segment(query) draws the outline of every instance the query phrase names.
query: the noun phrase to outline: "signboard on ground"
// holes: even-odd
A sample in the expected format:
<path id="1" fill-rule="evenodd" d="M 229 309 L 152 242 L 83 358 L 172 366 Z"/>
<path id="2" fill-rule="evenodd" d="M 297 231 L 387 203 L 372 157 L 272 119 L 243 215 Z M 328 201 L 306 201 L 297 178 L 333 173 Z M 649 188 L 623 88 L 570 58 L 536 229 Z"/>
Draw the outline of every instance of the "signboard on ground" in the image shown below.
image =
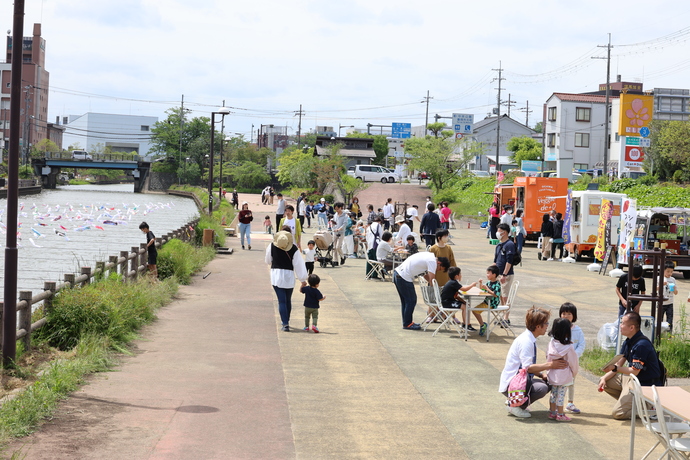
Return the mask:
<path id="1" fill-rule="evenodd" d="M 411 138 L 411 123 L 392 123 L 392 127 L 391 138 Z"/>
<path id="2" fill-rule="evenodd" d="M 455 133 L 468 134 L 472 134 L 474 121 L 474 114 L 464 114 L 454 113 L 452 116 L 452 121 L 453 129 Z"/>

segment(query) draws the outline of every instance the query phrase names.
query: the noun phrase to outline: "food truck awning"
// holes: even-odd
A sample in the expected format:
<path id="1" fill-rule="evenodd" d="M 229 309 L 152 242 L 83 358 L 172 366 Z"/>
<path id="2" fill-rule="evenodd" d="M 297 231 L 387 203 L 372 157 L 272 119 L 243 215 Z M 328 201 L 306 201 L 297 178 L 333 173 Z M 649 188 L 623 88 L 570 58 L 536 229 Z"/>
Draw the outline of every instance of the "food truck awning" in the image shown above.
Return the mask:
<path id="1" fill-rule="evenodd" d="M 649 209 L 654 213 L 669 214 L 690 214 L 690 208 L 678 207 L 653 207 Z"/>

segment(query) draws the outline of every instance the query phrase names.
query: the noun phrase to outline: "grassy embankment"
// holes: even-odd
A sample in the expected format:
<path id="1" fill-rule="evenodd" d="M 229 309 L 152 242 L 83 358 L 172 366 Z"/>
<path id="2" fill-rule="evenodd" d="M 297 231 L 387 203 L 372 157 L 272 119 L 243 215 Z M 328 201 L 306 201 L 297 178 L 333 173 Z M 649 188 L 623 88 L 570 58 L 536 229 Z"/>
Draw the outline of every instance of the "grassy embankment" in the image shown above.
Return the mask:
<path id="1" fill-rule="evenodd" d="M 86 375 L 107 370 L 117 364 L 117 353 L 127 353 L 128 344 L 137 336 L 137 331 L 155 318 L 155 311 L 172 301 L 179 284 L 189 284 L 193 274 L 205 266 L 215 255 L 214 249 L 172 239 L 159 252 L 158 263 L 160 282 L 153 282 L 144 276 L 135 282 L 124 283 L 117 274 L 86 286 L 61 291 L 55 298 L 52 310 L 47 313 L 47 325 L 32 335 L 32 350 L 26 353 L 18 346 L 17 359 L 13 366 L 2 371 L 3 394 L 13 394 L 5 399 L 0 409 L 0 445 L 6 444 L 10 438 L 29 434 L 54 411 L 59 401 L 78 388 Z M 218 243 L 222 244 L 225 237 L 219 222 L 223 215 L 231 221 L 235 210 L 226 202 L 211 217 L 203 215 L 195 231 L 194 243 L 200 243 L 204 227 L 217 229 Z M 34 314 L 33 322 L 44 315 L 39 309 Z M 198 190 L 191 190 L 198 194 L 203 194 Z"/>

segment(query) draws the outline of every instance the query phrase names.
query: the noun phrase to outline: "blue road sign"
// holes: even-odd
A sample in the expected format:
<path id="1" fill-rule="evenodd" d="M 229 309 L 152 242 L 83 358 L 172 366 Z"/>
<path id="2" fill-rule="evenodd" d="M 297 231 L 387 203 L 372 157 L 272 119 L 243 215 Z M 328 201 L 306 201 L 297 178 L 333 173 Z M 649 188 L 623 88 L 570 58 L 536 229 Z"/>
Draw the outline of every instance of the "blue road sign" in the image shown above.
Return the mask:
<path id="1" fill-rule="evenodd" d="M 392 127 L 391 136 L 393 138 L 411 138 L 411 123 L 392 123 Z"/>
<path id="2" fill-rule="evenodd" d="M 645 138 L 649 136 L 650 135 L 650 131 L 648 127 L 643 127 L 639 129 L 639 135 Z"/>

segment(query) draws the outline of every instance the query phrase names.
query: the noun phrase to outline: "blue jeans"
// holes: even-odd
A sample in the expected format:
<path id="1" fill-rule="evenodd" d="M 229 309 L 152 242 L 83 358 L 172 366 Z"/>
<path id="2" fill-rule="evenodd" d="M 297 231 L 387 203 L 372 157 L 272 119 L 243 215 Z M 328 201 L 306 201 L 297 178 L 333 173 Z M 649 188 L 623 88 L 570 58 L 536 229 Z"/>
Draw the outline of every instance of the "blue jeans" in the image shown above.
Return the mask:
<path id="1" fill-rule="evenodd" d="M 281 321 L 283 326 L 289 325 L 289 321 L 291 312 L 291 299 L 293 292 L 294 288 L 287 289 L 274 286 L 273 287 L 278 299 L 279 311 Z"/>
<path id="2" fill-rule="evenodd" d="M 417 301 L 417 294 L 413 283 L 406 280 L 399 276 L 395 269 L 393 272 L 393 282 L 395 285 L 401 301 L 401 307 L 403 327 L 405 327 L 413 323 L 413 315 Z"/>
<path id="3" fill-rule="evenodd" d="M 319 225 L 323 225 L 323 227 L 327 227 L 328 225 L 327 214 L 325 213 L 318 213 L 317 215 L 318 217 Z"/>
<path id="4" fill-rule="evenodd" d="M 241 242 L 242 247 L 244 247 L 245 236 L 246 236 L 247 244 L 251 246 L 250 228 L 251 224 L 249 224 L 239 223 L 239 226 Z"/>

